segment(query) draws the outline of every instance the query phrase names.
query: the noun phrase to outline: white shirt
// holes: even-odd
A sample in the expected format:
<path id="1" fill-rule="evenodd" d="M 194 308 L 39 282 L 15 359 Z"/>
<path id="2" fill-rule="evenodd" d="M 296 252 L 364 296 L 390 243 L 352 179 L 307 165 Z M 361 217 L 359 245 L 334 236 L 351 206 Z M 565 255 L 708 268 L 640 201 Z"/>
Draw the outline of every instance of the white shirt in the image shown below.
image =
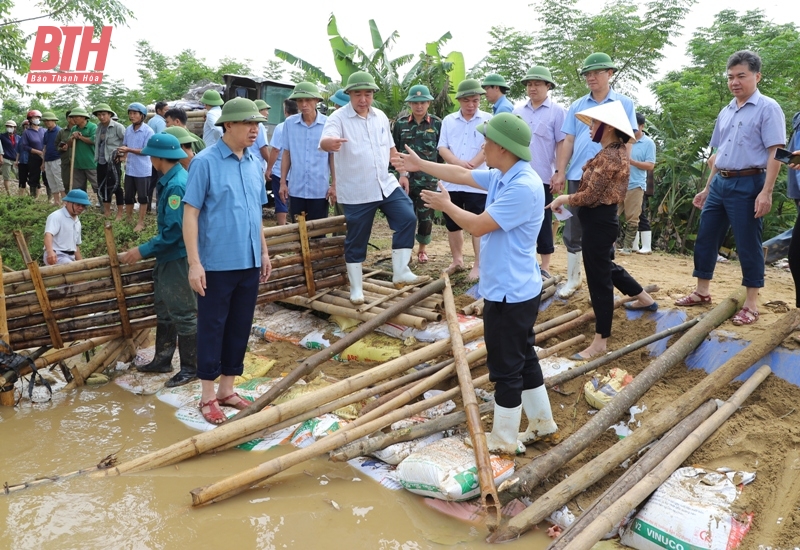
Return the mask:
<path id="1" fill-rule="evenodd" d="M 64 206 L 48 215 L 45 228 L 45 233 L 50 233 L 53 237 L 53 249 L 56 251 L 75 251 L 77 246 L 81 244 L 81 222 L 77 217 L 73 218 Z"/>
<path id="2" fill-rule="evenodd" d="M 469 121 L 464 119 L 460 109 L 456 113 L 452 113 L 443 118 L 438 148 L 446 147 L 460 160 L 470 161 L 479 153 L 484 143 L 484 135 L 477 131 L 478 125 L 491 120 L 492 115 L 479 109 Z M 486 194 L 486 190 L 478 189 L 468 186 L 442 181 L 448 191 L 457 191 Z M 485 163 L 473 168 L 477 170 L 484 170 L 488 168 Z"/>
<path id="3" fill-rule="evenodd" d="M 215 106 L 206 112 L 206 119 L 204 124 L 203 135 L 202 137 L 206 145 L 206 149 L 212 146 L 222 137 L 223 133 L 221 127 L 216 126 L 217 121 L 221 115 L 221 106 Z"/>
<path id="4" fill-rule="evenodd" d="M 328 118 L 323 129 L 321 141 L 327 137 L 344 138 L 349 140 L 341 145 L 341 149 L 334 153 L 334 161 L 337 201 L 343 204 L 361 204 L 380 201 L 400 186 L 397 180 L 389 171 L 390 149 L 395 146 L 391 133 L 388 119 L 382 111 L 371 107 L 366 118 L 357 113 L 349 102 L 347 105 L 333 112 Z"/>

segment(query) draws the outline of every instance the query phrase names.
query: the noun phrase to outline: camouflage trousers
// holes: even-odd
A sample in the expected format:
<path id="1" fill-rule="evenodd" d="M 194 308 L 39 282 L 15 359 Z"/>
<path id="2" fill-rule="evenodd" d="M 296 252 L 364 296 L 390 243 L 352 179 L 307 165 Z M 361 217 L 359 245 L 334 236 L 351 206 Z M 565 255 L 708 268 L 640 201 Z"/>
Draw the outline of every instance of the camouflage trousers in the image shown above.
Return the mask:
<path id="1" fill-rule="evenodd" d="M 410 184 L 409 195 L 413 203 L 417 220 L 417 232 L 415 238 L 418 243 L 428 245 L 431 241 L 431 237 L 434 214 L 434 210 L 426 207 L 421 198 L 421 191 L 426 190 L 436 191 L 437 187 L 437 181 L 425 184 Z"/>

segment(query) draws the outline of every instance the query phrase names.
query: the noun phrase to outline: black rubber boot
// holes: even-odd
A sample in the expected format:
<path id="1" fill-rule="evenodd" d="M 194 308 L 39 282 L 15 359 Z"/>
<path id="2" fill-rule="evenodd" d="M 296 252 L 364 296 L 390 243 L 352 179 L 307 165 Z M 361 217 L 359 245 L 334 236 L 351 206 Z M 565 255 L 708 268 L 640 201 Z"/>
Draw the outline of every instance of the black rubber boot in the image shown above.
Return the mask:
<path id="1" fill-rule="evenodd" d="M 172 371 L 172 358 L 176 349 L 177 329 L 173 324 L 163 323 L 158 323 L 156 333 L 156 342 L 154 359 L 150 363 L 135 367 L 139 372 L 152 373 L 167 373 Z"/>
<path id="2" fill-rule="evenodd" d="M 165 383 L 165 387 L 174 387 L 184 385 L 197 379 L 197 333 L 178 337 L 178 346 L 180 358 L 180 371 Z"/>

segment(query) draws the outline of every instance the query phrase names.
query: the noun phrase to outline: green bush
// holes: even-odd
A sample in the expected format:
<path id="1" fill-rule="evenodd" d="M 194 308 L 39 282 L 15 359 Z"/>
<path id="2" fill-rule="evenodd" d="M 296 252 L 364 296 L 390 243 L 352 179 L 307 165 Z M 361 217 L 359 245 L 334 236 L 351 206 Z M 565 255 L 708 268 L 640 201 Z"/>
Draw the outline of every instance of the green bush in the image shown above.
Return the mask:
<path id="1" fill-rule="evenodd" d="M 3 230 L 0 234 L 0 253 L 4 264 L 15 270 L 22 270 L 26 268 L 16 242 L 13 230 L 21 230 L 24 236 L 33 259 L 43 266 L 44 230 L 47 216 L 58 207 L 41 200 L 33 200 L 30 196 L 20 197 L 0 196 L 0 226 Z M 95 257 L 107 254 L 104 231 L 105 219 L 102 214 L 102 210 L 96 207 L 89 207 L 80 217 L 82 225 L 82 238 L 81 253 L 83 258 Z M 157 230 L 156 216 L 147 215 L 145 229 L 140 233 L 135 233 L 132 225 L 123 220 L 112 224 L 117 250 L 121 252 L 145 242 L 154 236 Z"/>

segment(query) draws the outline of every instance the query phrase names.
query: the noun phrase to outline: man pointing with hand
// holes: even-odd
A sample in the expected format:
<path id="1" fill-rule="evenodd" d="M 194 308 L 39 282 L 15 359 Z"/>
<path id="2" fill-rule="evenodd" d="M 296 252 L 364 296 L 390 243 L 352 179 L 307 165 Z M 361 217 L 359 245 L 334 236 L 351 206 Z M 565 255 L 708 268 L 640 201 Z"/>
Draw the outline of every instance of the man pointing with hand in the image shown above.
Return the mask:
<path id="1" fill-rule="evenodd" d="M 384 213 L 393 232 L 392 247 L 393 282 L 399 286 L 418 282 L 419 278 L 412 273 L 408 266 L 414 243 L 416 220 L 412 201 L 408 196 L 408 180 L 404 178 L 405 187 L 388 171 L 390 155 L 397 154 L 388 119 L 383 112 L 372 107 L 374 92 L 379 89 L 371 75 L 365 72 L 355 72 L 349 78 L 344 91 L 349 95 L 350 103 L 331 114 L 326 121 L 319 144 L 320 149 L 334 154 L 337 201 L 343 205 L 347 223 L 345 246 L 345 258 L 350 288 L 350 301 L 354 304 L 364 304 L 362 285 L 362 265 L 366 257 L 367 247 L 375 214 L 378 208 Z"/>

